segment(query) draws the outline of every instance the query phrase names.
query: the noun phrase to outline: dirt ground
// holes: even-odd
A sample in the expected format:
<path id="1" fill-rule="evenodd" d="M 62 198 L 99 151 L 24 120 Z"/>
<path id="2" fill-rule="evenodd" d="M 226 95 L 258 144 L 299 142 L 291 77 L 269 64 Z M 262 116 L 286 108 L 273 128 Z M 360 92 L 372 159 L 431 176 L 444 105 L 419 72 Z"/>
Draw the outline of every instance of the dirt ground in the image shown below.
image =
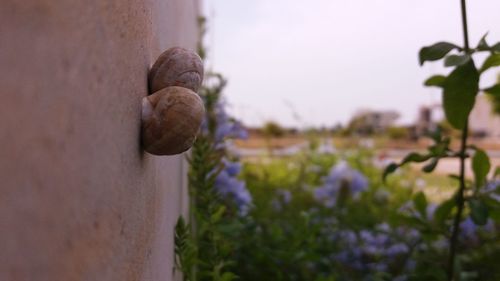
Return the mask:
<path id="1" fill-rule="evenodd" d="M 382 137 L 373 139 L 339 138 L 321 138 L 322 141 L 328 139 L 332 141 L 334 147 L 338 150 L 354 149 L 361 146 L 370 147 L 383 156 L 396 161 L 400 160 L 408 153 L 413 150 L 422 151 L 432 142 L 427 139 L 422 139 L 416 142 L 405 140 L 392 140 Z M 248 151 L 258 151 L 260 152 L 271 147 L 273 150 L 294 147 L 299 147 L 309 143 L 310 138 L 303 135 L 294 135 L 277 138 L 266 138 L 262 136 L 251 136 L 245 140 L 238 140 L 234 142 L 236 149 Z M 486 140 L 471 140 L 470 143 L 487 150 L 490 154 L 492 167 L 500 166 L 500 140 Z M 437 174 L 447 175 L 458 171 L 459 163 L 457 159 L 442 159 L 436 169 Z M 468 163 L 466 172 L 468 176 L 472 175 L 469 163 Z M 452 143 L 452 147 L 456 149 L 459 141 L 455 140 Z M 414 165 L 417 169 L 421 167 Z"/>

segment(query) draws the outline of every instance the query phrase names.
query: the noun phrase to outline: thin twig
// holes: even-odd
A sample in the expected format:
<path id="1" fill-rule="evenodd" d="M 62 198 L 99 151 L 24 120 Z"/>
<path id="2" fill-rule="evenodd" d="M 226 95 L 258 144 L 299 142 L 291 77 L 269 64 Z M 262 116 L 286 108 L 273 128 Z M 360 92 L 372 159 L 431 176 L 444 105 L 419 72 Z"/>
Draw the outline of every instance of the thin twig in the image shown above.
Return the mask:
<path id="1" fill-rule="evenodd" d="M 459 190 L 456 198 L 457 210 L 454 220 L 452 232 L 450 239 L 450 243 L 448 266 L 448 281 L 453 281 L 454 277 L 454 266 L 457 254 L 458 240 L 460 229 L 460 224 L 463 212 L 465 200 L 464 199 L 464 194 L 466 186 L 465 171 L 465 164 L 467 156 L 466 153 L 467 149 L 468 129 L 468 120 L 463 129 L 462 133 L 460 155 L 460 165 L 459 186 Z M 468 30 L 466 4 L 466 0 L 461 0 L 461 7 L 462 23 L 464 42 L 464 53 L 470 53 Z"/>

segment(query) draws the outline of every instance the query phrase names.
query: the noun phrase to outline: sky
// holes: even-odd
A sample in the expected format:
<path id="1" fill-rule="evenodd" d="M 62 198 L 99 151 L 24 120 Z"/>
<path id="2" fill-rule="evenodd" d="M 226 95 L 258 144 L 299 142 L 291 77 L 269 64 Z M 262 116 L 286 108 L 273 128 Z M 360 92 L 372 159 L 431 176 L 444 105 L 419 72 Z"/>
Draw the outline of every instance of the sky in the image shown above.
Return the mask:
<path id="1" fill-rule="evenodd" d="M 230 113 L 249 126 L 258 126 L 268 121 L 274 121 L 286 126 L 304 127 L 317 126 L 331 127 L 339 123 L 345 124 L 354 113 L 362 109 L 387 110 L 396 110 L 402 115 L 398 123 L 407 124 L 416 121 L 419 106 L 440 103 L 441 95 L 438 89 L 422 87 L 422 83 L 429 75 L 448 73 L 450 69 L 442 67 L 441 63 L 427 63 L 421 68 L 418 63 L 418 52 L 421 47 L 440 41 L 449 41 L 463 46 L 459 0 L 205 0 L 204 11 L 209 21 L 206 42 L 209 51 L 208 68 L 221 73 L 229 80 L 225 93 Z M 470 42 L 473 47 L 487 31 L 490 45 L 500 41 L 500 0 L 468 0 L 468 7 Z M 481 82 L 484 87 L 494 83 L 497 73 L 491 70 Z"/>

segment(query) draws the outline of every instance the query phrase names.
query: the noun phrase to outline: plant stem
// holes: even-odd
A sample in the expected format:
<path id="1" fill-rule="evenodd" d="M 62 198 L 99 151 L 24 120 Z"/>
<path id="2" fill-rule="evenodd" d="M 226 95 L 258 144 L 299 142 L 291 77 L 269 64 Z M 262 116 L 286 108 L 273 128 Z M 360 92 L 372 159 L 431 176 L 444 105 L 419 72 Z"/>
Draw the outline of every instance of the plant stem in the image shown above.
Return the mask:
<path id="1" fill-rule="evenodd" d="M 464 197 L 464 193 L 466 185 L 465 182 L 465 167 L 467 143 L 468 133 L 468 124 L 466 124 L 464 129 L 462 133 L 461 146 L 460 165 L 459 190 L 457 196 L 456 195 L 457 212 L 455 216 L 453 225 L 452 234 L 450 238 L 450 243 L 448 266 L 448 280 L 452 281 L 454 276 L 454 269 L 455 259 L 457 251 L 458 242 L 458 238 L 460 230 L 460 224 L 465 202 Z"/>
<path id="2" fill-rule="evenodd" d="M 465 167 L 467 155 L 466 156 L 468 133 L 468 119 L 462 131 L 460 154 L 459 156 L 460 160 L 459 191 L 456 197 L 457 211 L 454 219 L 452 233 L 450 240 L 450 244 L 448 264 L 448 281 L 453 281 L 454 277 L 454 266 L 456 258 L 458 242 L 458 238 L 460 231 L 460 224 L 465 202 L 464 195 L 466 186 L 465 179 Z M 470 53 L 468 30 L 466 4 L 466 0 L 461 0 L 461 7 L 462 23 L 464 42 L 464 53 Z"/>
<path id="3" fill-rule="evenodd" d="M 464 43 L 464 50 L 465 52 L 469 52 L 470 50 L 469 44 L 468 27 L 467 17 L 466 4 L 466 0 L 461 0 L 461 8 L 462 24 Z"/>

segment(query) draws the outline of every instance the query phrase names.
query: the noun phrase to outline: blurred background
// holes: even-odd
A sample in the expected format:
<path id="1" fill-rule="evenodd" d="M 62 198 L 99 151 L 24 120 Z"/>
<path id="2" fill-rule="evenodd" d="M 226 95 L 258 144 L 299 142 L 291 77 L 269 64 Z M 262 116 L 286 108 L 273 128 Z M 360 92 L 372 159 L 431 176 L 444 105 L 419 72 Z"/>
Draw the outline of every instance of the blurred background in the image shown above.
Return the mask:
<path id="1" fill-rule="evenodd" d="M 208 0 L 203 3 L 203 11 L 209 20 L 205 40 L 208 50 L 207 64 L 209 69 L 220 71 L 228 80 L 225 96 L 229 113 L 244 123 L 253 137 L 241 145 L 256 146 L 265 127 L 274 124 L 284 131 L 277 146 L 301 143 L 296 133 L 300 131 L 317 130 L 345 137 L 353 136 L 374 137 L 378 144 L 390 148 L 419 146 L 418 140 L 439 125 L 452 130 L 443 119 L 440 89 L 422 86 L 425 79 L 433 74 L 447 74 L 452 70 L 439 63 L 427 63 L 420 67 L 417 53 L 421 47 L 440 41 L 447 41 L 462 45 L 463 39 L 459 6 L 453 0 L 406 2 L 391 0 L 363 1 L 339 1 L 317 0 L 305 3 L 301 1 L 234 1 Z M 488 148 L 499 150 L 500 134 L 499 104 L 481 95 L 471 118 L 470 128 L 477 141 L 485 142 Z M 500 6 L 496 0 L 469 2 L 469 29 L 471 45 L 475 44 L 487 33 L 489 38 L 500 38 L 497 10 Z M 486 87 L 494 84 L 499 78 L 498 70 L 491 70 L 483 75 L 480 85 Z"/>
<path id="2" fill-rule="evenodd" d="M 412 125 L 418 118 L 420 107 L 431 106 L 440 102 L 439 90 L 432 88 L 424 88 L 422 82 L 431 74 L 448 72 L 436 62 L 419 67 L 417 54 L 421 47 L 439 41 L 463 43 L 459 7 L 453 0 L 406 2 L 391 0 L 366 1 L 356 0 L 347 2 L 343 1 L 313 0 L 306 3 L 297 0 L 265 1 L 234 1 L 206 0 L 204 10 L 209 19 L 207 43 L 209 51 L 209 66 L 224 73 L 229 81 L 226 94 L 230 104 L 230 111 L 251 126 L 259 126 L 271 119 L 285 126 L 297 127 L 312 126 L 330 128 L 338 124 L 347 125 L 353 115 L 363 109 L 381 111 L 395 110 L 400 116 L 396 124 Z M 500 7 L 499 1 L 487 0 L 469 2 L 469 15 L 471 42 L 477 42 L 487 31 L 489 38 L 498 38 L 500 34 L 497 11 Z M 488 86 L 495 81 L 497 73 L 493 70 L 481 83 Z"/>

